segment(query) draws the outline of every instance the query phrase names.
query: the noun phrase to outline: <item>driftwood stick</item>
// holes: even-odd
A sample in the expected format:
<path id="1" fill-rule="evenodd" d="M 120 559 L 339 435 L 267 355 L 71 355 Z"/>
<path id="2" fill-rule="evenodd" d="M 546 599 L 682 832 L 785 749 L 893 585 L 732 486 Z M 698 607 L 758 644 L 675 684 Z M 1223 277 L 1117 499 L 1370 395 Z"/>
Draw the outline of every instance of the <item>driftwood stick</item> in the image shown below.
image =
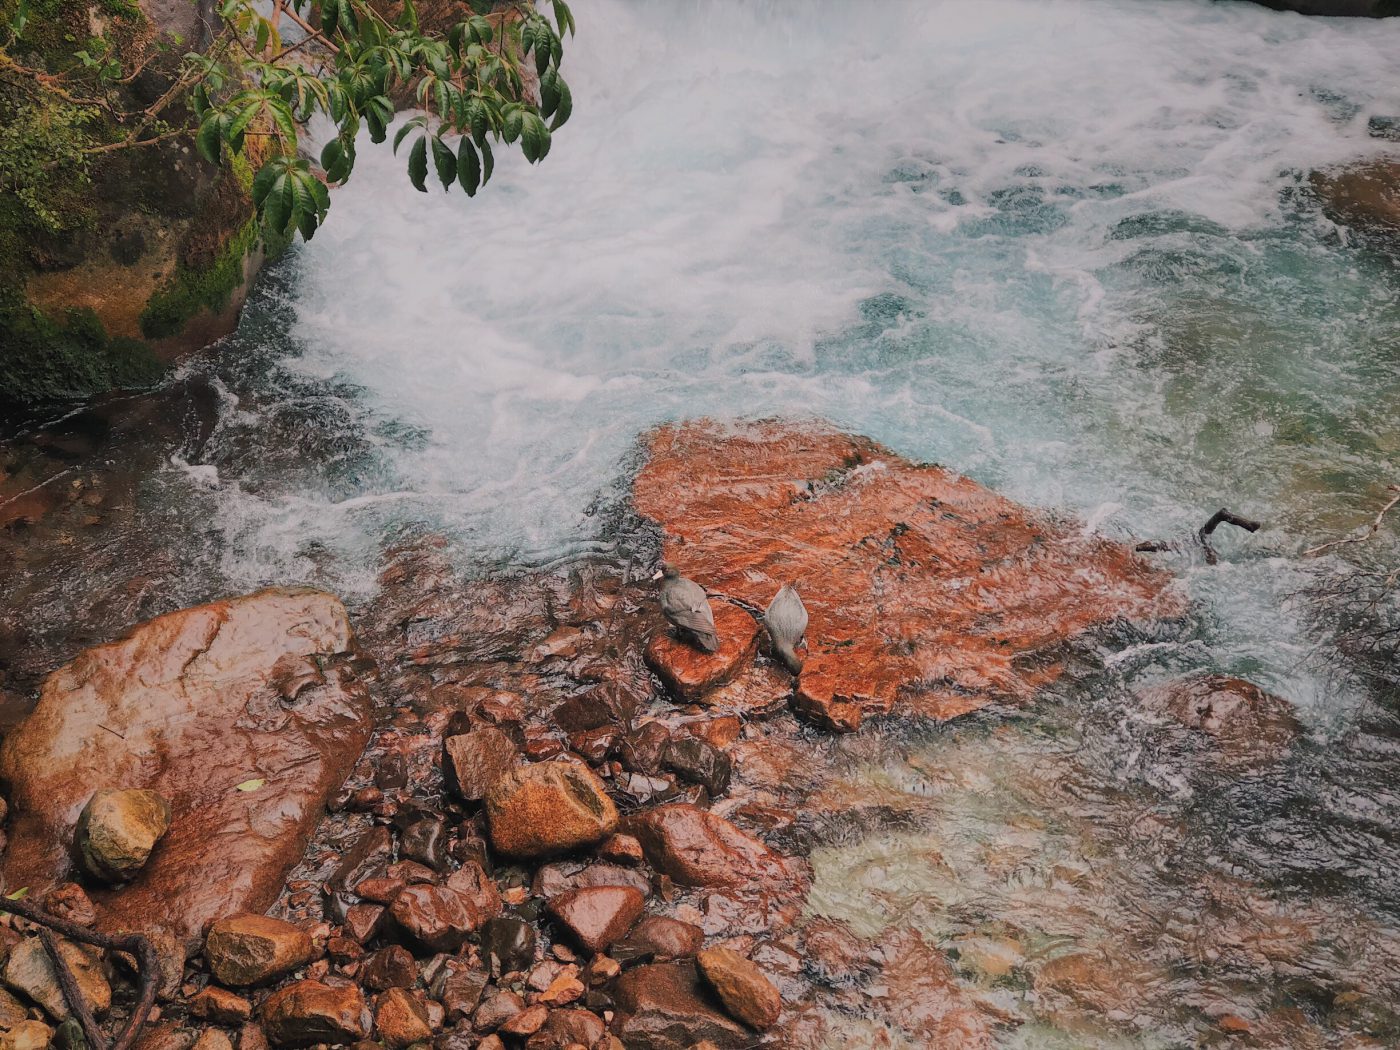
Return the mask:
<path id="1" fill-rule="evenodd" d="M 1376 534 L 1379 530 L 1387 513 L 1400 504 L 1400 485 L 1392 484 L 1387 486 L 1387 491 L 1397 493 L 1380 510 L 1373 521 L 1368 525 L 1363 533 L 1327 542 L 1303 551 L 1303 557 L 1310 557 L 1332 548 L 1348 544 L 1364 542 Z"/>
<path id="2" fill-rule="evenodd" d="M 136 958 L 140 984 L 137 1003 L 117 1039 L 109 1047 L 93 1022 L 94 1032 L 90 1032 L 82 1017 L 87 1005 L 73 987 L 64 984 L 64 974 L 71 976 L 65 964 L 48 943 L 44 945 L 53 960 L 65 997 L 82 1025 L 91 1050 L 130 1050 L 154 1007 L 160 979 L 159 957 L 150 941 L 140 934 L 107 935 L 69 922 L 23 901 L 0 895 L 0 911 L 15 914 L 47 930 L 53 930 L 67 939 L 91 945 L 106 950 L 126 952 Z"/>
<path id="3" fill-rule="evenodd" d="M 38 936 L 52 964 L 65 999 L 81 1027 L 90 1050 L 103 1050 L 107 1046 L 105 1037 L 98 1025 L 66 961 L 62 955 L 52 932 L 46 928 L 41 928 Z"/>
<path id="4" fill-rule="evenodd" d="M 1225 508 L 1220 508 L 1202 527 L 1197 534 L 1197 538 L 1204 551 L 1207 565 L 1214 565 L 1218 563 L 1218 558 L 1208 538 L 1221 523 L 1228 523 L 1252 533 L 1261 528 L 1261 523 L 1235 515 Z"/>

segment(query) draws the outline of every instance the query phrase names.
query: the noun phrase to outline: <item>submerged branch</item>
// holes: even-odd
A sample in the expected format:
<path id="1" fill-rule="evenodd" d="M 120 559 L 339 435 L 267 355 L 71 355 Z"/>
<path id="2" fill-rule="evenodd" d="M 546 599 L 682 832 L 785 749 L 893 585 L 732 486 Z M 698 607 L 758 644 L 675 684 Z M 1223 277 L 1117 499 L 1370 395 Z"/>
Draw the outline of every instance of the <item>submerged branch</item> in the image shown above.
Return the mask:
<path id="1" fill-rule="evenodd" d="M 1308 549 L 1303 552 L 1304 557 L 1314 556 L 1330 549 L 1344 545 L 1365 542 L 1379 531 L 1387 513 L 1400 504 L 1400 485 L 1392 484 L 1387 486 L 1387 491 L 1396 493 L 1380 510 L 1374 519 L 1361 534 L 1330 541 Z"/>

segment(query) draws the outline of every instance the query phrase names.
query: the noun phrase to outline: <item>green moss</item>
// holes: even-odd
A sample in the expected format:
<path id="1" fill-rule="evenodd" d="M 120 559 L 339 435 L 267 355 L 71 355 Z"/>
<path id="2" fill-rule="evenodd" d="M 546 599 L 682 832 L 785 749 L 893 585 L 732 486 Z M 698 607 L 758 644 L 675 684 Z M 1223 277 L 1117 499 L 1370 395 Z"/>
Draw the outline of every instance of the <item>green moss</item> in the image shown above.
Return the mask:
<path id="1" fill-rule="evenodd" d="M 152 295 L 140 318 L 141 331 L 148 338 L 157 339 L 177 335 L 189 320 L 202 310 L 218 313 L 226 308 L 234 292 L 244 281 L 244 260 L 257 244 L 258 222 L 251 218 L 230 240 L 223 252 L 209 267 L 196 271 L 181 265 L 169 281 Z"/>
<path id="2" fill-rule="evenodd" d="M 116 387 L 135 387 L 151 384 L 162 375 L 162 367 L 145 345 L 135 340 L 109 337 L 91 310 L 71 310 L 60 322 L 28 304 L 17 290 L 0 287 L 0 400 L 0 404 L 29 404 L 60 401 L 88 396 Z"/>

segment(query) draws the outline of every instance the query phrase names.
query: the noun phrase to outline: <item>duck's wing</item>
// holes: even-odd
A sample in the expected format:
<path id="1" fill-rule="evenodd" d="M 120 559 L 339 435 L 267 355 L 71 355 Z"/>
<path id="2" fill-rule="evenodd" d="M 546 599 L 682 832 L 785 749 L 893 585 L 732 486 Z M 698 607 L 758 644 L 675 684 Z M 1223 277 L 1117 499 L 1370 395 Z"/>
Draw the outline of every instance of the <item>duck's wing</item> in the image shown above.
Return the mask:
<path id="1" fill-rule="evenodd" d="M 703 588 L 692 581 L 682 578 L 663 587 L 661 598 L 662 609 L 668 620 L 678 627 L 700 635 L 715 636 L 715 623 L 712 609 Z"/>

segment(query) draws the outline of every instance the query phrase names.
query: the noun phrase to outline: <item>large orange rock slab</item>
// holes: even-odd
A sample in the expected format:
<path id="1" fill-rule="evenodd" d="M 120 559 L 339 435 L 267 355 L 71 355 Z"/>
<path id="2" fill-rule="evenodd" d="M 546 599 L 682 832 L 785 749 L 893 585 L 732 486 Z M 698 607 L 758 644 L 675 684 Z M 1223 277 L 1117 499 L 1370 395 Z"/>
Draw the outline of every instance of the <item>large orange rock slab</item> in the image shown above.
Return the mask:
<path id="1" fill-rule="evenodd" d="M 164 615 L 138 627 L 125 639 L 88 650 L 46 679 L 37 708 L 0 746 L 0 776 L 10 787 L 10 847 L 4 862 L 5 887 L 39 890 L 65 877 L 71 863 L 68 851 L 77 817 L 95 790 L 106 787 L 153 789 L 171 803 L 172 824 L 136 878 L 123 888 L 93 891 L 102 928 L 162 929 L 194 948 L 207 924 L 233 912 L 265 912 L 280 891 L 284 874 L 296 863 L 332 792 L 340 786 L 366 743 L 370 727 L 370 698 L 336 656 L 354 644 L 345 609 L 334 596 L 306 589 L 275 589 Z"/>
<path id="2" fill-rule="evenodd" d="M 650 438 L 650 458 L 634 485 L 635 505 L 664 529 L 664 557 L 711 591 L 763 609 L 784 582 L 796 584 L 810 615 L 806 661 L 795 698 L 799 710 L 835 729 L 853 729 L 863 714 L 887 713 L 896 706 L 943 720 L 999 700 L 1028 698 L 1061 673 L 1053 652 L 1062 644 L 1091 628 L 1121 619 L 1144 621 L 1180 613 L 1180 596 L 1126 547 L 1044 521 L 975 482 L 938 467 L 911 463 L 874 442 L 817 425 L 770 422 L 727 424 L 702 421 L 661 428 Z"/>
<path id="3" fill-rule="evenodd" d="M 716 631 L 721 646 L 715 653 L 708 653 L 680 639 L 671 630 L 658 630 L 650 639 L 645 653 L 647 663 L 659 676 L 671 694 L 683 701 L 696 701 L 713 690 L 731 681 L 752 664 L 758 646 L 759 624 L 748 612 L 728 602 L 712 601 Z"/>
<path id="4" fill-rule="evenodd" d="M 1400 238 L 1400 162 L 1383 160 L 1315 173 L 1310 180 L 1329 217 L 1341 224 L 1371 235 L 1393 239 Z"/>

